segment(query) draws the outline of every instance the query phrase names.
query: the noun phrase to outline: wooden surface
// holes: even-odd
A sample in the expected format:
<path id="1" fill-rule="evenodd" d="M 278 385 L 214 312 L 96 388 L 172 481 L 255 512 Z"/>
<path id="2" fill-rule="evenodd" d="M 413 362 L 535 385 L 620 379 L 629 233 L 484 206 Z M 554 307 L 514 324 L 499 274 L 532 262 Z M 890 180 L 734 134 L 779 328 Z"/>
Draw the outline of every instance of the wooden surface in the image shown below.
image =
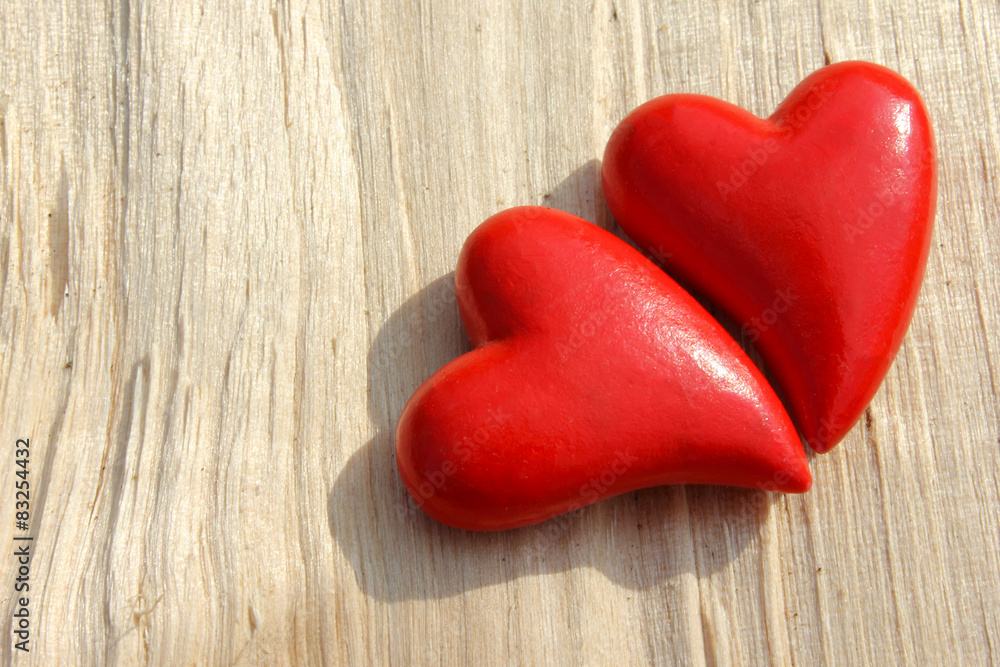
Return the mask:
<path id="1" fill-rule="evenodd" d="M 1000 314 L 997 173 L 1000 156 L 1000 9 L 994 0 L 744 1 L 604 0 L 561 6 L 541 0 L 474 6 L 464 0 L 406 3 L 311 0 L 120 2 L 8 0 L 0 8 L 0 436 L 0 543 L 13 544 L 14 439 L 31 438 L 31 653 L 21 656 L 9 646 L 15 558 L 0 557 L 3 663 L 312 664 L 760 664 L 980 664 L 1000 661 Z M 868 59 L 900 71 L 922 91 L 935 123 L 941 158 L 939 212 L 923 292 L 906 342 L 867 415 L 835 452 L 812 458 L 815 490 L 799 498 L 707 487 L 657 489 L 619 497 L 541 526 L 498 534 L 464 534 L 407 511 L 392 455 L 392 429 L 408 395 L 432 372 L 468 348 L 449 282 L 463 239 L 482 219 L 506 206 L 546 203 L 612 228 L 598 185 L 599 159 L 612 128 L 635 105 L 667 91 L 713 94 L 766 116 L 800 78 L 829 61 Z"/>

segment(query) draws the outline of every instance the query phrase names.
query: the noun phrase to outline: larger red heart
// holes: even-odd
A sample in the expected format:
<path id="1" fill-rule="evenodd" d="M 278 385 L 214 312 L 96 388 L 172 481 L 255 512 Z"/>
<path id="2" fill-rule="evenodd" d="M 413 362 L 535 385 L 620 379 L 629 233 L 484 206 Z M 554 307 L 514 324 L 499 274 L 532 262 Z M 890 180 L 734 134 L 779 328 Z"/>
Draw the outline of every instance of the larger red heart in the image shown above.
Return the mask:
<path id="1" fill-rule="evenodd" d="M 756 344 L 784 393 L 792 417 L 811 446 L 820 452 L 832 448 L 858 419 L 877 390 L 900 345 L 913 312 L 928 253 L 936 198 L 934 143 L 928 116 L 916 90 L 895 72 L 868 63 L 853 62 L 827 66 L 805 79 L 766 121 L 720 100 L 696 95 L 670 95 L 637 107 L 614 131 L 604 156 L 603 181 L 606 200 L 620 226 L 638 243 L 661 254 L 668 269 L 707 296 L 741 324 L 746 335 Z"/>
<path id="2" fill-rule="evenodd" d="M 511 528 L 535 523 L 607 497 L 648 486 L 681 483 L 725 484 L 791 492 L 805 492 L 812 483 L 803 448 L 782 405 L 739 346 L 684 290 L 635 250 L 606 231 L 566 213 L 538 207 L 511 209 L 489 219 L 472 233 L 462 251 L 455 277 L 461 316 L 475 350 L 444 366 L 417 390 L 404 409 L 396 434 L 397 463 L 403 480 L 415 502 L 434 518 L 456 527 L 483 530 Z"/>

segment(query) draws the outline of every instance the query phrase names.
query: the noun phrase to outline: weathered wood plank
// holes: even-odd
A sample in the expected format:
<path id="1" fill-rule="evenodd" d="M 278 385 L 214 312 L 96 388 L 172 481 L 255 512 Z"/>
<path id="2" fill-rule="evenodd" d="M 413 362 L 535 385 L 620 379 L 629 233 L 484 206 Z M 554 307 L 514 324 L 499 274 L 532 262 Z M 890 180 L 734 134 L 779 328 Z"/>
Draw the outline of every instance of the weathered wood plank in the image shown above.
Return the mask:
<path id="1" fill-rule="evenodd" d="M 61 1 L 56 3 L 9 2 L 0 11 L 0 436 L 5 444 L 30 436 L 33 498 L 32 652 L 24 657 L 4 643 L 4 662 L 327 663 L 778 663 L 992 662 L 1000 651 L 1000 307 L 997 172 L 1000 161 L 1000 8 L 995 3 L 825 0 L 815 3 L 600 0 L 578 7 L 530 0 L 501 6 L 445 0 L 410 4 L 266 0 L 232 4 Z M 480 220 L 509 205 L 545 203 L 613 228 L 599 189 L 599 161 L 611 129 L 635 105 L 667 91 L 716 95 L 766 116 L 800 79 L 826 61 L 869 59 L 899 70 L 920 88 L 935 120 L 941 163 L 939 214 L 926 280 L 910 334 L 866 418 L 833 453 L 812 458 L 816 488 L 803 497 L 772 497 L 730 489 L 669 487 L 621 497 L 537 527 L 495 535 L 462 534 L 407 510 L 392 458 L 392 429 L 408 396 L 430 373 L 468 348 L 449 281 L 461 244 Z M 14 537 L 13 462 L 0 466 L 1 540 Z M 13 585 L 3 584 L 0 607 L 8 620 L 15 609 Z M 0 559 L 0 581 L 13 581 L 17 563 Z"/>

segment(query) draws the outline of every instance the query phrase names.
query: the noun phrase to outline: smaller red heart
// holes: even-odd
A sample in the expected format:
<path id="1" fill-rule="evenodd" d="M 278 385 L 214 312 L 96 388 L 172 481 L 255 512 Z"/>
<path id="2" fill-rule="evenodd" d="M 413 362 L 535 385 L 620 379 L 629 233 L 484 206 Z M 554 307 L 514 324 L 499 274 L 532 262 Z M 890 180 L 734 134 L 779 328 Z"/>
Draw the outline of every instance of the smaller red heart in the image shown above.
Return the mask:
<path id="1" fill-rule="evenodd" d="M 812 484 L 804 450 L 779 400 L 742 350 L 691 296 L 630 246 L 608 232 L 566 213 L 535 206 L 507 210 L 485 221 L 466 241 L 456 273 L 456 290 L 462 318 L 475 349 L 445 366 L 417 389 L 402 413 L 396 435 L 396 459 L 403 481 L 415 501 L 433 518 L 456 527 L 478 530 L 507 529 L 539 522 L 613 495 L 651 486 L 686 483 L 720 484 L 804 493 Z"/>
<path id="2" fill-rule="evenodd" d="M 605 198 L 618 223 L 640 246 L 656 250 L 666 267 L 731 315 L 758 349 L 785 395 L 791 415 L 809 444 L 820 453 L 833 447 L 856 422 L 876 392 L 901 343 L 914 310 L 929 249 L 936 197 L 934 142 L 927 113 L 916 90 L 898 74 L 871 63 L 851 62 L 824 67 L 804 80 L 766 121 L 723 101 L 696 95 L 668 95 L 639 106 L 616 128 L 607 147 L 602 169 Z"/>

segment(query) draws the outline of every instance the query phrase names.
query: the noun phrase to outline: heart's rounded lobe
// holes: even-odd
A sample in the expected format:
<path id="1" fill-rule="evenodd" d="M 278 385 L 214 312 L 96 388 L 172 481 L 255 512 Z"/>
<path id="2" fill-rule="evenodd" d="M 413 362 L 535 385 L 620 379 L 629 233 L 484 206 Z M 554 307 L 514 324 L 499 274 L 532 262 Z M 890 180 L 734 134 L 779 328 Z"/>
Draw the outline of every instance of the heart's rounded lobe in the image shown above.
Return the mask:
<path id="1" fill-rule="evenodd" d="M 877 390 L 900 345 L 914 310 L 929 249 L 936 198 L 936 166 L 934 142 L 928 115 L 916 90 L 898 74 L 874 64 L 853 62 L 824 67 L 803 81 L 767 120 L 713 98 L 691 95 L 660 97 L 634 110 L 613 132 L 602 167 L 605 198 L 620 226 L 642 247 L 657 254 L 670 272 L 709 298 L 740 323 L 746 337 L 755 344 L 774 375 L 793 418 L 809 445 L 821 452 L 832 448 L 856 422 Z"/>
<path id="2" fill-rule="evenodd" d="M 415 392 L 403 411 L 396 434 L 396 455 L 401 476 L 414 501 L 433 517 L 452 526 L 480 530 L 506 529 L 535 523 L 610 496 L 645 487 L 681 483 L 723 484 L 800 493 L 812 484 L 804 452 L 783 406 L 742 350 L 702 308 L 670 278 L 619 238 L 574 216 L 550 209 L 526 206 L 495 215 L 473 232 L 464 246 L 456 274 L 456 288 L 462 318 L 475 349 L 440 369 Z"/>

